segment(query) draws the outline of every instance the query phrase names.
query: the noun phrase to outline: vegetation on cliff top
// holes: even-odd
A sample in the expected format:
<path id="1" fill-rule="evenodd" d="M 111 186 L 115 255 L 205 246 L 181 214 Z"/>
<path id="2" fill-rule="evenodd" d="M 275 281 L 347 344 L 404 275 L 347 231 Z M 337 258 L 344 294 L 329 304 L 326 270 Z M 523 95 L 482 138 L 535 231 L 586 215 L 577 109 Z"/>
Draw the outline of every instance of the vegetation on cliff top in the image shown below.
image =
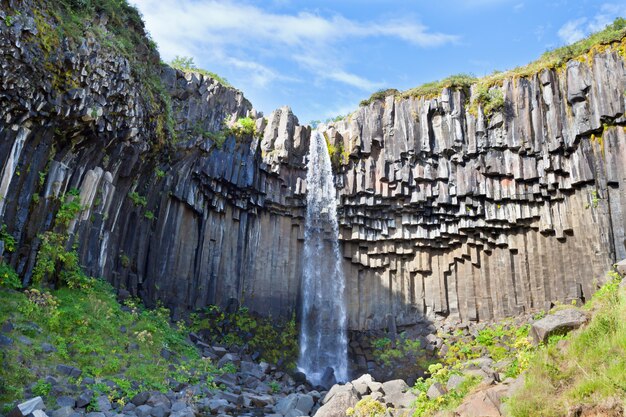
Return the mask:
<path id="1" fill-rule="evenodd" d="M 380 90 L 376 92 L 366 100 L 361 101 L 360 105 L 365 106 L 370 104 L 374 101 L 383 99 L 389 95 L 405 98 L 412 97 L 433 97 L 441 93 L 444 88 L 460 89 L 468 91 L 471 86 L 475 84 L 482 85 L 487 89 L 502 82 L 507 77 L 527 77 L 537 73 L 544 69 L 557 68 L 565 64 L 570 60 L 575 59 L 588 53 L 598 47 L 621 41 L 626 35 L 626 19 L 618 18 L 612 23 L 607 25 L 605 29 L 590 35 L 586 38 L 569 45 L 545 52 L 539 59 L 527 65 L 503 72 L 496 71 L 491 75 L 482 78 L 478 78 L 470 74 L 456 74 L 438 81 L 430 82 L 414 88 L 401 92 L 395 89 Z"/>
<path id="2" fill-rule="evenodd" d="M 192 72 L 208 76 L 216 80 L 223 85 L 229 87 L 233 86 L 224 78 L 213 72 L 203 69 L 197 67 L 192 57 L 180 56 L 177 55 L 170 63 L 170 66 L 186 73 Z"/>

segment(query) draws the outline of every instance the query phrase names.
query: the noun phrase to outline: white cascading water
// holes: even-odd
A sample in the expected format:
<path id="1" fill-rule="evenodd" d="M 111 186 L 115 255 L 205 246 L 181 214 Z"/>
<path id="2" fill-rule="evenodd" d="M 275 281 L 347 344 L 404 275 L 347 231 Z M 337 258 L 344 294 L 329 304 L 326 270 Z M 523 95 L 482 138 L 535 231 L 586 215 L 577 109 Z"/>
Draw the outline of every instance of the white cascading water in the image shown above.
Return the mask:
<path id="1" fill-rule="evenodd" d="M 313 384 L 319 384 L 325 371 L 329 367 L 333 368 L 337 381 L 347 381 L 347 345 L 345 281 L 338 239 L 337 203 L 330 158 L 324 136 L 319 131 L 312 131 L 309 150 L 306 181 L 307 187 L 307 208 L 305 224 L 302 307 L 299 368 Z"/>

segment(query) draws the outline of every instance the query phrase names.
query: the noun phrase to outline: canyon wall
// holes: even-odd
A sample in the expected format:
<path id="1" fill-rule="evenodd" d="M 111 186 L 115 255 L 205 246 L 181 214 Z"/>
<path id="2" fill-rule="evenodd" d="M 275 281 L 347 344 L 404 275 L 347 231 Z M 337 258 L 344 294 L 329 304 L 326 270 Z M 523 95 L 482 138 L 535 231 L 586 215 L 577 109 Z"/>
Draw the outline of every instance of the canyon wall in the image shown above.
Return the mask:
<path id="1" fill-rule="evenodd" d="M 154 52 L 147 51 L 142 59 L 157 69 L 172 111 L 176 142 L 163 131 L 164 104 L 155 99 L 129 61 L 88 33 L 80 45 L 62 42 L 55 51 L 46 50 L 36 6 L 26 1 L 0 12 L 0 221 L 17 241 L 18 250 L 4 257 L 29 283 L 44 231 L 57 229 L 54 219 L 64 194 L 77 188 L 83 211 L 68 229 L 68 250 L 75 246 L 85 270 L 143 298 L 149 306 L 161 301 L 177 315 L 213 303 L 226 305 L 234 299 L 263 314 L 286 317 L 297 311 L 302 263 L 306 160 L 311 127 L 301 125 L 288 108 L 281 108 L 262 119 L 239 92 L 205 75 L 181 72 L 159 64 Z M 360 330 L 386 327 L 391 316 L 399 326 L 424 323 L 443 318 L 465 321 L 499 318 L 547 307 L 551 303 L 587 299 L 612 263 L 626 257 L 624 212 L 626 208 L 624 91 L 626 83 L 622 43 L 594 51 L 557 69 L 548 69 L 529 77 L 510 77 L 497 87 L 504 93 L 505 107 L 493 114 L 469 111 L 470 91 L 445 89 L 436 97 L 403 98 L 390 96 L 360 108 L 342 121 L 320 127 L 335 148 L 346 150 L 336 176 L 339 198 L 340 234 L 348 292 L 350 328 Z M 260 137 L 238 138 L 230 134 L 223 143 L 209 133 L 219 131 L 225 118 L 235 119 L 247 115 L 255 117 Z M 93 23 L 106 32 L 106 19 Z"/>

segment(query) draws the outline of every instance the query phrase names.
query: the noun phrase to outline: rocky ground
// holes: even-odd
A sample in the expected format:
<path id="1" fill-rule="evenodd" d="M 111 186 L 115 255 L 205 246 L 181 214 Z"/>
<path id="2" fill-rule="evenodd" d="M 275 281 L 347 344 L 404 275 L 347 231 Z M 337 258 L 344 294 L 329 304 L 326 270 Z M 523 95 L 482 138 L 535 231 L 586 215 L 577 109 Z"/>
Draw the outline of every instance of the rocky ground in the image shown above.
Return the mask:
<path id="1" fill-rule="evenodd" d="M 81 369 L 59 363 L 44 379 L 48 393 L 44 397 L 35 395 L 40 391 L 41 382 L 31 384 L 23 394 L 30 399 L 21 403 L 8 413 L 7 417 L 192 417 L 201 415 L 297 417 L 302 416 L 333 417 L 349 414 L 360 416 L 374 415 L 407 416 L 416 412 L 436 410 L 436 406 L 458 404 L 456 411 L 441 415 L 469 416 L 473 415 L 502 416 L 502 399 L 510 395 L 523 383 L 520 378 L 507 377 L 512 359 L 496 361 L 493 357 L 499 350 L 472 343 L 486 333 L 487 326 L 481 325 L 482 331 L 462 326 L 441 328 L 438 335 L 428 339 L 433 348 L 424 350 L 441 352 L 443 364 L 452 346 L 468 346 L 479 356 L 453 366 L 435 365 L 429 369 L 431 376 L 427 379 L 419 378 L 412 387 L 404 379 L 394 379 L 378 383 L 370 374 L 365 374 L 345 384 L 336 384 L 327 389 L 309 384 L 302 373 L 296 372 L 287 373 L 265 362 L 256 362 L 254 357 L 235 346 L 228 349 L 221 346 L 208 344 L 195 333 L 190 333 L 190 338 L 205 357 L 215 362 L 218 368 L 230 371 L 215 378 L 209 386 L 205 383 L 191 384 L 171 382 L 169 392 L 140 391 L 126 401 L 111 401 L 121 396 L 115 394 L 129 388 L 120 386 L 121 382 L 103 378 L 97 380 L 83 375 Z M 545 341 L 552 334 L 577 328 L 587 321 L 587 315 L 576 308 L 566 308 L 532 322 L 529 333 L 535 343 Z M 27 337 L 14 335 L 11 323 L 6 321 L 0 334 L 0 344 L 7 346 L 33 343 Z M 502 340 L 494 337 L 492 342 L 483 342 L 487 346 L 497 345 L 504 348 L 510 341 L 503 335 Z M 40 348 L 43 353 L 53 347 L 43 344 Z M 372 406 L 385 414 L 372 414 Z M 160 355 L 167 361 L 169 353 L 165 350 Z M 511 328 L 520 329 L 519 325 L 511 323 Z"/>

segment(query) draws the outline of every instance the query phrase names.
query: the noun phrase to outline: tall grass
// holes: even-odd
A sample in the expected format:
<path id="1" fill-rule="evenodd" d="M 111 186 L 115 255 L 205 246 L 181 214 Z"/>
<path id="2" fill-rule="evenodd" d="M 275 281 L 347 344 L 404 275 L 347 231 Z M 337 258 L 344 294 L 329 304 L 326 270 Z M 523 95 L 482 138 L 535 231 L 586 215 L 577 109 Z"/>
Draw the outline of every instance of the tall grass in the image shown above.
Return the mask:
<path id="1" fill-rule="evenodd" d="M 626 287 L 619 288 L 619 277 L 614 279 L 603 287 L 586 307 L 593 312 L 593 317 L 589 325 L 558 341 L 554 340 L 538 351 L 526 374 L 524 387 L 508 400 L 507 407 L 509 413 L 515 417 L 545 416 L 545 417 L 565 415 L 572 406 L 583 404 L 596 405 L 608 398 L 626 398 L 626 319 Z"/>

